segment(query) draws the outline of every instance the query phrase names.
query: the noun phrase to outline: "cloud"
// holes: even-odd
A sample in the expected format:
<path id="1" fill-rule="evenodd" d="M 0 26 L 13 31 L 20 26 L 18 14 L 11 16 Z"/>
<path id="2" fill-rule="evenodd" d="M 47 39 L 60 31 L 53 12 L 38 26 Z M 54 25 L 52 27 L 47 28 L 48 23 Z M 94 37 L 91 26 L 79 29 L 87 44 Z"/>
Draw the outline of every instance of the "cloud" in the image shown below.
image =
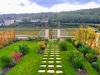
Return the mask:
<path id="1" fill-rule="evenodd" d="M 100 3 L 100 0 L 29 0 L 27 1 L 34 2 L 37 4 L 41 6 L 50 8 L 51 7 L 58 4 L 68 3 L 71 4 L 85 4 L 91 2 L 93 2 Z"/>
<path id="2" fill-rule="evenodd" d="M 71 0 L 72 2 L 73 3 L 68 2 L 66 3 L 67 0 L 58 0 L 58 3 L 54 2 L 56 1 L 54 0 L 53 4 L 54 4 L 53 6 L 51 2 L 50 5 L 52 7 L 47 8 L 49 7 L 45 7 L 40 5 L 35 2 L 32 2 L 31 0 L 31 2 L 27 0 L 8 0 L 10 1 L 6 0 L 0 0 L 0 12 L 4 12 L 2 13 L 0 13 L 1 14 L 16 13 L 33 13 L 48 12 L 54 12 L 69 11 L 83 9 L 96 8 L 100 7 L 100 4 L 98 4 L 95 2 L 94 1 L 86 3 L 81 4 L 77 1 L 75 0 Z M 52 1 L 53 0 L 50 1 L 51 0 L 46 0 L 47 1 L 48 1 L 47 3 Z M 59 2 L 62 1 L 61 3 Z M 45 0 L 43 0 L 44 2 Z"/>
<path id="3" fill-rule="evenodd" d="M 53 6 L 53 5 L 65 3 L 73 3 L 75 1 L 73 0 L 68 1 L 70 0 L 29 0 L 30 2 L 34 2 L 39 5 L 45 7 L 49 7 L 49 8 Z"/>
<path id="4" fill-rule="evenodd" d="M 81 4 L 85 4 L 91 2 L 100 3 L 99 0 L 74 0 L 80 3 Z"/>
<path id="5" fill-rule="evenodd" d="M 25 4 L 21 2 L 19 5 L 21 6 L 25 6 Z"/>
<path id="6" fill-rule="evenodd" d="M 44 12 L 48 11 L 48 9 L 44 7 L 42 7 L 36 4 L 37 3 L 32 3 L 26 0 L 17 0 L 15 1 L 11 0 L 7 1 L 7 0 L 2 1 L 0 0 L 0 12 L 5 12 L 4 13 L 4 14 L 11 13 L 31 13 Z M 20 5 L 19 6 L 19 4 L 20 4 Z M 25 6 L 24 7 L 24 5 L 25 5 Z M 0 13 L 0 14 L 1 14 L 2 13 Z"/>
<path id="7" fill-rule="evenodd" d="M 67 11 L 71 11 L 75 10 L 84 9 L 96 8 L 100 7 L 100 5 L 95 3 L 96 2 L 90 2 L 86 4 L 69 4 L 67 3 L 55 5 L 49 9 L 54 12 Z M 58 9 L 57 10 L 57 8 L 58 8 Z"/>

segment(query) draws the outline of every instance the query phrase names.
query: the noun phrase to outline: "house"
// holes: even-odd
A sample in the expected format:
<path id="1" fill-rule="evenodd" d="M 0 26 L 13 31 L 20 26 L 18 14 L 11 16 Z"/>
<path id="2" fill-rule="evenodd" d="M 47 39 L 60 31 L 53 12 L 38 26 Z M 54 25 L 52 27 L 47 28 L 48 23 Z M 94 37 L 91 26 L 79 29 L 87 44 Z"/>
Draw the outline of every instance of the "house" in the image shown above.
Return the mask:
<path id="1" fill-rule="evenodd" d="M 32 19 L 31 22 L 39 22 L 41 20 L 39 19 Z"/>
<path id="2" fill-rule="evenodd" d="M 4 26 L 4 23 L 2 22 L 1 21 L 0 26 Z"/>
<path id="3" fill-rule="evenodd" d="M 41 19 L 40 22 L 42 22 L 47 23 L 48 21 L 48 19 Z"/>
<path id="4" fill-rule="evenodd" d="M 15 19 L 15 22 L 23 22 L 19 19 Z"/>
<path id="5" fill-rule="evenodd" d="M 42 22 L 47 23 L 48 21 L 48 19 L 32 19 L 31 22 Z"/>
<path id="6" fill-rule="evenodd" d="M 10 17 L 8 17 L 3 20 L 4 21 L 4 25 L 9 25 L 14 23 L 14 19 Z"/>

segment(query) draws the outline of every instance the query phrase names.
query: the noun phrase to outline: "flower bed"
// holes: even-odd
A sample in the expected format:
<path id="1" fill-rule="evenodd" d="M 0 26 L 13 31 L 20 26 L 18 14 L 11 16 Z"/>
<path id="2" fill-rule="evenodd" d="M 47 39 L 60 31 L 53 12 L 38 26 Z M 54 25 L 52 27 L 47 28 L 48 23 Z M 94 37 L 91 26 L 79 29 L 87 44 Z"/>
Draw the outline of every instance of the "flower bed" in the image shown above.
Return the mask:
<path id="1" fill-rule="evenodd" d="M 2 65 L 3 69 L 2 67 L 3 75 L 6 75 L 9 71 L 9 70 L 13 68 L 16 64 L 17 63 L 21 60 L 22 57 L 28 53 L 29 49 L 29 47 L 27 45 L 23 44 L 21 45 L 19 45 L 19 51 L 17 51 L 11 52 L 9 56 L 6 55 L 2 56 L 0 60 L 1 60 Z"/>
<path id="2" fill-rule="evenodd" d="M 83 65 L 84 61 L 84 57 L 82 53 L 77 51 L 73 51 L 69 53 L 69 59 L 73 65 L 78 75 L 88 75 L 88 74 Z"/>
<path id="3" fill-rule="evenodd" d="M 42 41 L 40 42 L 38 42 L 38 47 L 39 45 L 40 49 L 38 52 L 38 54 L 43 54 L 46 47 L 46 44 Z"/>
<path id="4" fill-rule="evenodd" d="M 99 75 L 100 73 L 100 67 L 99 69 L 100 65 L 99 62 L 100 64 L 100 60 L 98 59 L 100 59 L 99 55 L 95 50 L 90 47 L 86 45 L 84 45 L 80 42 L 78 42 L 73 44 L 77 49 L 79 51 L 82 53 L 83 53 L 84 56 L 87 60 L 92 66 L 92 68 L 93 66 L 95 70 L 98 71 Z"/>

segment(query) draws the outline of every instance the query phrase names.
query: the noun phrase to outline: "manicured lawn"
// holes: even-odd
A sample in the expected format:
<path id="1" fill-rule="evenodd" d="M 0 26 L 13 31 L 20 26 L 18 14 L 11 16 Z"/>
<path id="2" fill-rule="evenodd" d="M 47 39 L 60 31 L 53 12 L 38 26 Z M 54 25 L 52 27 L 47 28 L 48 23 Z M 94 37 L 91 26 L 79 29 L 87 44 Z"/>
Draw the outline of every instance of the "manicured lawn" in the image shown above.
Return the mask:
<path id="1" fill-rule="evenodd" d="M 84 67 L 87 71 L 89 75 L 99 75 L 97 71 L 93 68 L 89 62 L 84 58 L 84 64 L 83 62 Z M 73 50 L 77 50 L 71 43 L 67 42 L 67 45 L 68 51 L 66 54 L 66 55 L 69 54 L 67 53 Z M 62 55 L 64 55 L 63 53 Z M 66 58 L 67 58 L 68 57 L 66 57 Z"/>
<path id="2" fill-rule="evenodd" d="M 54 65 L 54 68 L 47 68 L 49 67 L 44 68 L 40 68 L 40 66 L 42 63 L 41 61 L 44 56 L 42 55 L 44 54 L 37 54 L 37 52 L 39 49 L 38 45 L 36 41 L 20 41 L 18 42 L 13 44 L 1 50 L 0 51 L 0 57 L 3 55 L 8 55 L 13 51 L 18 51 L 18 45 L 22 44 L 26 44 L 28 45 L 30 49 L 29 53 L 22 58 L 16 65 L 17 66 L 15 66 L 9 71 L 7 75 L 77 75 L 77 74 L 73 66 L 69 60 L 68 59 L 68 55 L 71 51 L 76 50 L 77 50 L 71 43 L 67 42 L 67 51 L 60 51 L 61 62 L 60 65 L 62 65 L 62 68 L 56 68 Z M 98 73 L 89 63 L 85 58 L 85 62 L 83 63 L 85 68 L 87 71 L 89 75 L 98 75 Z M 62 74 L 58 74 L 54 73 L 55 74 L 45 73 L 38 73 L 39 68 L 40 69 L 47 69 L 45 70 L 52 69 L 56 69 L 54 70 L 58 69 L 63 70 L 63 73 Z M 59 43 L 55 42 L 49 42 L 48 45 L 49 53 L 47 54 L 51 54 L 50 53 L 50 49 L 58 49 L 57 44 Z M 49 60 L 50 56 L 50 55 L 47 57 Z M 56 61 L 54 58 L 54 62 L 56 62 Z M 0 65 L 1 68 L 3 66 L 1 65 Z M 48 65 L 48 64 L 49 63 L 45 64 Z M 56 63 L 53 64 L 56 65 Z M 53 57 L 55 58 L 57 57 Z M 54 52 L 55 54 L 55 51 Z"/>
<path id="3" fill-rule="evenodd" d="M 41 64 L 42 54 L 37 54 L 37 52 L 39 48 L 37 44 L 37 42 L 19 42 L 19 44 L 22 44 L 23 43 L 28 45 L 30 49 L 30 50 L 29 54 L 28 54 L 22 58 L 20 62 L 6 75 L 35 75 L 38 70 L 39 66 L 40 62 Z"/>
<path id="4" fill-rule="evenodd" d="M 67 51 L 62 51 L 60 52 L 62 60 L 62 64 L 64 69 L 65 75 L 77 75 L 77 74 L 74 68 L 68 58 L 68 54 L 73 50 L 75 50 L 75 48 L 69 43 L 67 43 Z M 72 47 L 71 48 L 71 46 L 72 46 Z"/>
<path id="5" fill-rule="evenodd" d="M 34 75 L 65 75 L 64 73 L 60 73 L 60 74 L 55 73 L 56 72 L 56 70 L 63 70 L 63 68 L 61 67 L 57 68 L 56 65 L 62 65 L 62 63 L 56 63 L 56 58 L 58 57 L 58 58 L 60 58 L 60 56 L 55 56 L 56 54 L 55 54 L 56 52 L 55 53 L 56 49 L 54 48 L 55 47 L 55 43 L 54 42 L 49 42 L 48 45 L 46 49 L 49 49 L 49 50 L 47 50 L 48 51 L 48 56 L 43 56 L 43 58 L 47 58 L 47 59 L 44 59 L 44 61 L 46 61 L 46 63 L 43 63 L 41 62 L 41 65 L 46 65 L 46 67 L 40 67 L 39 70 L 45 70 L 46 72 L 45 73 L 38 73 Z M 55 71 L 54 73 L 47 73 L 48 70 L 54 70 Z M 53 54 L 51 54 L 52 52 L 51 51 L 54 51 L 54 56 L 50 56 L 50 55 L 53 55 Z M 54 67 L 48 67 L 48 65 L 54 65 Z M 48 63 L 49 61 L 54 61 L 54 63 Z M 54 59 L 49 59 L 49 58 L 54 58 Z M 51 50 L 54 49 L 54 50 Z M 56 50 L 59 51 L 59 50 Z M 44 52 L 45 53 L 45 52 Z M 59 53 L 59 52 L 58 52 Z M 44 55 L 45 55 L 45 54 Z"/>
<path id="6" fill-rule="evenodd" d="M 70 48 L 68 51 L 60 51 L 60 55 L 62 63 L 61 62 L 63 73 L 64 74 L 49 74 L 41 73 L 42 74 L 37 73 L 40 75 L 77 75 L 75 70 L 71 63 L 67 58 L 69 51 L 70 53 Z M 50 48 L 51 50 L 54 46 L 54 49 L 58 49 L 57 45 L 58 47 L 58 43 L 56 42 L 49 42 Z M 57 69 L 56 67 L 55 69 Z M 73 51 L 73 48 L 72 49 Z M 54 62 L 54 64 L 55 64 L 55 63 Z"/>
<path id="7" fill-rule="evenodd" d="M 18 49 L 18 45 L 21 44 L 27 44 L 28 45 L 30 49 L 29 54 L 25 55 L 16 65 L 17 66 L 15 66 L 11 69 L 7 75 L 35 75 L 35 74 L 38 70 L 38 68 L 42 58 L 42 54 L 37 54 L 37 52 L 39 48 L 37 44 L 37 42 L 22 41 L 18 42 L 9 46 L 5 48 L 0 51 L 0 56 L 4 55 L 8 55 L 9 53 L 13 51 L 17 51 Z"/>

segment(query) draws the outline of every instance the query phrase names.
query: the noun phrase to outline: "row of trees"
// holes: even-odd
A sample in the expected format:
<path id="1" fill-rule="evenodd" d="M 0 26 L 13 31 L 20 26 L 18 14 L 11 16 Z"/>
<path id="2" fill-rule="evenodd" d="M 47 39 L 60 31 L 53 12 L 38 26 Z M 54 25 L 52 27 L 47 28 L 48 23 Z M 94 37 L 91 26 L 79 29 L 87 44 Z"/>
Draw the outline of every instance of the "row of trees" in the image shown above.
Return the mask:
<path id="1" fill-rule="evenodd" d="M 23 14 L 6 14 L 0 15 L 0 19 L 3 19 L 9 16 L 10 17 L 14 17 L 15 19 L 19 18 L 20 19 L 24 21 L 22 22 L 30 22 L 31 19 L 35 19 L 40 18 L 38 19 L 48 18 L 49 20 L 49 22 L 55 22 L 53 23 L 60 21 L 62 23 L 100 23 L 100 15 L 99 11 L 100 13 L 100 8 L 96 8 L 92 9 L 81 10 L 73 11 L 69 11 L 56 13 L 55 11 L 55 13 L 51 12 L 41 13 L 36 13 L 38 14 L 33 13 L 27 14 L 29 13 Z"/>
<path id="2" fill-rule="evenodd" d="M 32 18 L 33 19 L 48 19 L 48 23 L 49 27 L 57 27 L 59 20 L 63 28 L 64 27 L 77 27 L 81 24 L 86 25 L 86 24 L 94 27 L 98 27 L 98 25 L 96 25 L 100 23 L 100 15 L 99 11 L 100 13 L 100 8 L 95 8 L 93 9 L 80 10 L 74 11 L 70 11 L 62 12 L 56 13 L 58 12 L 52 12 L 38 13 L 32 13 L 28 14 L 30 13 L 22 14 L 6 14 L 0 15 L 0 21 L 1 23 L 3 19 L 7 17 L 13 17 L 15 19 L 20 19 L 23 21 L 20 23 L 15 23 L 10 26 L 22 26 L 20 27 L 26 26 L 24 27 L 29 26 L 27 27 L 32 26 L 30 27 L 34 26 L 37 27 L 35 26 L 40 27 L 44 27 L 45 24 L 43 23 L 38 22 L 34 23 L 30 22 Z"/>
<path id="3" fill-rule="evenodd" d="M 3 46 L 7 44 L 12 43 L 15 37 L 15 33 L 14 30 L 8 30 L 10 31 L 6 30 L 8 31 L 0 31 L 0 46 Z"/>
<path id="4" fill-rule="evenodd" d="M 84 44 L 86 44 L 91 47 L 98 47 L 98 43 L 99 41 L 97 40 L 100 40 L 99 38 L 99 34 L 97 34 L 95 30 L 93 30 L 95 29 L 90 27 L 84 28 L 81 26 L 80 28 L 76 30 L 76 39 Z"/>

